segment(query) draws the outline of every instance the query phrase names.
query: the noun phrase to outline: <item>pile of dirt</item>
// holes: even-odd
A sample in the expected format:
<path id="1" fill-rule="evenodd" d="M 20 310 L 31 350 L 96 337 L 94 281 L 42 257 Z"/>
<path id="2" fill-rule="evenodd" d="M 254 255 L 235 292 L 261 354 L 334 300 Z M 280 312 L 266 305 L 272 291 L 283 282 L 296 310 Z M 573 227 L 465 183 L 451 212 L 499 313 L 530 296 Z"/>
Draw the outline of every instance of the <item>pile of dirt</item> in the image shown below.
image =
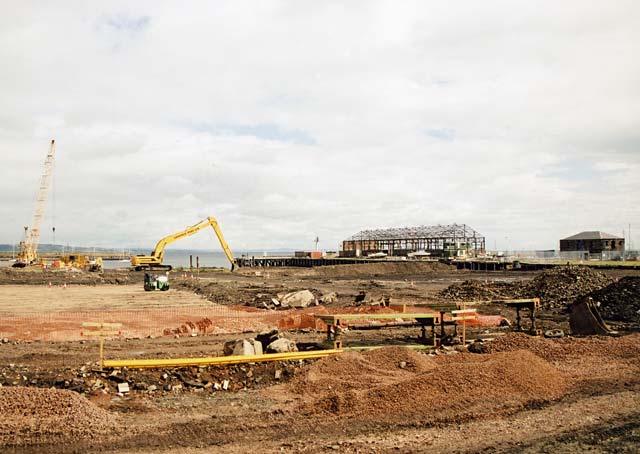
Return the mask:
<path id="1" fill-rule="evenodd" d="M 329 278 L 351 278 L 368 277 L 400 275 L 404 277 L 415 275 L 422 275 L 430 273 L 434 273 L 451 272 L 456 271 L 456 267 L 435 261 L 431 262 L 425 262 L 400 261 L 396 262 L 389 262 L 371 263 L 352 265 L 337 265 L 317 267 L 300 271 L 296 274 L 300 275 Z"/>
<path id="2" fill-rule="evenodd" d="M 4 268 L 0 270 L 0 285 L 14 285 L 18 284 L 33 285 L 53 285 L 57 286 L 66 284 L 83 285 L 91 286 L 108 284 L 125 285 L 143 282 L 143 273 L 137 273 L 126 270 L 104 270 L 104 272 L 88 272 L 77 269 L 72 270 L 40 269 Z"/>
<path id="3" fill-rule="evenodd" d="M 388 421 L 400 424 L 408 418 L 422 423 L 457 422 L 492 415 L 507 414 L 532 403 L 557 399 L 565 393 L 566 385 L 563 375 L 546 361 L 527 351 L 497 353 L 490 355 L 449 355 L 433 358 L 419 359 L 420 354 L 413 352 L 401 354 L 399 349 L 392 351 L 382 349 L 376 353 L 351 353 L 320 360 L 310 366 L 291 383 L 290 390 L 302 396 L 301 410 L 308 415 L 334 415 L 338 417 L 357 417 L 364 420 Z M 402 358 L 412 360 L 413 367 L 401 367 Z M 378 362 L 371 359 L 371 354 L 378 354 Z"/>
<path id="4" fill-rule="evenodd" d="M 435 368 L 433 361 L 425 355 L 404 347 L 391 346 L 364 352 L 349 352 L 323 359 L 315 362 L 294 378 L 290 386 L 296 392 L 300 394 L 310 393 L 322 393 L 326 391 L 337 392 L 342 392 L 393 383 L 408 378 L 418 372 L 423 372 Z"/>
<path id="5" fill-rule="evenodd" d="M 559 307 L 563 308 L 580 298 L 611 284 L 613 280 L 603 273 L 588 267 L 574 266 L 567 266 L 549 269 L 544 271 L 522 287 L 519 297 L 539 297 L 544 308 Z"/>
<path id="6" fill-rule="evenodd" d="M 564 266 L 545 270 L 530 281 L 518 281 L 511 283 L 484 282 L 471 280 L 449 286 L 440 292 L 439 296 L 443 299 L 457 301 L 490 300 L 516 298 L 539 298 L 544 308 L 564 308 L 582 297 L 609 285 L 614 281 L 602 272 L 587 267 L 573 266 Z"/>
<path id="7" fill-rule="evenodd" d="M 515 285 L 511 283 L 497 282 L 484 282 L 476 280 L 467 280 L 461 283 L 455 283 L 439 292 L 439 297 L 447 300 L 458 301 L 483 301 L 512 298 L 519 291 L 519 285 Z"/>
<path id="8" fill-rule="evenodd" d="M 577 338 L 568 337 L 557 339 L 550 339 L 532 336 L 522 333 L 509 333 L 490 342 L 483 342 L 476 351 L 486 353 L 509 352 L 527 350 L 544 359 L 551 362 L 562 361 L 572 358 L 578 358 L 588 356 L 597 356 L 626 359 L 631 358 L 640 359 L 640 334 L 629 335 L 617 338 L 611 337 L 599 337 Z"/>
<path id="9" fill-rule="evenodd" d="M 19 387 L 1 387 L 0 392 L 0 413 L 2 420 L 0 427 L 0 446 L 19 446 L 54 443 L 72 443 L 90 439 L 94 441 L 99 437 L 116 433 L 118 429 L 118 418 L 105 410 L 98 408 L 85 398 L 74 392 L 62 390 Z"/>
<path id="10" fill-rule="evenodd" d="M 634 276 L 627 276 L 614 283 L 594 292 L 589 295 L 593 300 L 599 303 L 599 312 L 605 319 L 640 324 L 640 277 Z"/>

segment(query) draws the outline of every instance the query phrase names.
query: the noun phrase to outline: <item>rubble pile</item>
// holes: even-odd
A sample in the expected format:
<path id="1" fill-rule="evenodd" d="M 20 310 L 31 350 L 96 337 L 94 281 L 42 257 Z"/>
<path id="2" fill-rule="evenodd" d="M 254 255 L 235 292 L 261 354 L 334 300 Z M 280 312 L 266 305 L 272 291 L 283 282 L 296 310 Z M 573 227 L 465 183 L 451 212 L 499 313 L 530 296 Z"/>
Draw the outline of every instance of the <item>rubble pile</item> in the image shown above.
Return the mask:
<path id="1" fill-rule="evenodd" d="M 546 361 L 527 351 L 497 353 L 490 355 L 446 355 L 430 358 L 415 352 L 400 352 L 401 347 L 393 351 L 382 349 L 376 362 L 363 353 L 350 353 L 322 359 L 307 368 L 289 384 L 291 391 L 301 396 L 301 410 L 307 414 L 328 414 L 350 418 L 400 421 L 418 417 L 422 423 L 435 423 L 439 421 L 458 422 L 490 415 L 503 414 L 523 408 L 529 403 L 557 399 L 565 393 L 567 387 L 563 375 Z"/>
<path id="2" fill-rule="evenodd" d="M 140 394 L 154 396 L 168 393 L 234 391 L 259 388 L 290 379 L 306 362 L 292 361 L 275 363 L 264 363 L 157 369 L 128 369 L 108 371 L 99 371 L 87 366 L 62 370 L 38 369 L 12 364 L 0 368 L 0 390 L 18 387 L 43 388 L 52 388 L 60 390 L 68 390 L 88 396 L 101 395 L 115 395 L 119 393 L 118 385 L 126 383 L 131 394 Z"/>
<path id="3" fill-rule="evenodd" d="M 564 308 L 578 299 L 590 293 L 603 288 L 612 283 L 612 279 L 601 272 L 587 267 L 573 266 L 565 266 L 550 269 L 543 271 L 530 281 L 517 281 L 512 283 L 496 282 L 485 282 L 474 280 L 470 280 L 457 284 L 453 284 L 440 292 L 439 296 L 444 299 L 458 301 L 471 301 L 494 300 L 516 298 L 530 298 L 539 297 L 544 308 Z"/>
<path id="4" fill-rule="evenodd" d="M 173 281 L 174 288 L 193 292 L 216 304 L 252 307 L 260 309 L 277 310 L 299 309 L 337 301 L 338 297 L 335 292 L 323 293 L 315 289 L 300 289 L 292 291 L 284 291 L 283 285 L 265 283 L 257 285 L 242 286 L 237 282 L 204 282 L 193 279 L 179 277 Z"/>
<path id="5" fill-rule="evenodd" d="M 628 276 L 601 289 L 591 293 L 589 296 L 599 304 L 599 312 L 605 319 L 640 324 L 640 277 L 634 276 Z"/>
<path id="6" fill-rule="evenodd" d="M 590 293 L 607 286 L 614 281 L 603 273 L 588 267 L 572 266 L 566 266 L 545 270 L 529 282 L 523 285 L 519 297 L 539 297 L 543 306 L 547 308 L 554 307 L 559 307 L 563 308 L 580 298 Z"/>
<path id="7" fill-rule="evenodd" d="M 439 296 L 444 299 L 456 301 L 477 301 L 503 299 L 512 298 L 517 291 L 518 286 L 511 283 L 497 282 L 484 282 L 476 280 L 467 280 L 461 283 L 455 283 L 439 292 Z"/>
<path id="8" fill-rule="evenodd" d="M 61 444 L 92 439 L 94 442 L 98 437 L 116 433 L 118 429 L 118 417 L 94 405 L 84 397 L 71 391 L 20 387 L 1 387 L 0 392 L 0 413 L 2 420 L 0 427 L 0 446 L 9 447 L 17 447 L 27 445 L 52 443 Z"/>

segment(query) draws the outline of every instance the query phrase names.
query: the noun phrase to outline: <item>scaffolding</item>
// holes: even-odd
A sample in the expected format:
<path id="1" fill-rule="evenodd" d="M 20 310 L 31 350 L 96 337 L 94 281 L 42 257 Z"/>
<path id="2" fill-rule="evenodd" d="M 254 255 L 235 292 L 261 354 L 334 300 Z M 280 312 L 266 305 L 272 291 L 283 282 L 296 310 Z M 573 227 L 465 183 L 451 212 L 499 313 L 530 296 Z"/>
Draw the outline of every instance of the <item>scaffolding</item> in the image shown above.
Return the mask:
<path id="1" fill-rule="evenodd" d="M 413 252 L 424 251 L 435 256 L 446 256 L 447 251 L 456 250 L 466 250 L 469 255 L 476 255 L 485 250 L 485 237 L 465 224 L 451 224 L 449 225 L 424 226 L 385 229 L 363 230 L 353 235 L 343 242 L 341 256 L 347 257 L 362 256 L 378 253 L 382 253 L 392 256 L 405 256 Z"/>

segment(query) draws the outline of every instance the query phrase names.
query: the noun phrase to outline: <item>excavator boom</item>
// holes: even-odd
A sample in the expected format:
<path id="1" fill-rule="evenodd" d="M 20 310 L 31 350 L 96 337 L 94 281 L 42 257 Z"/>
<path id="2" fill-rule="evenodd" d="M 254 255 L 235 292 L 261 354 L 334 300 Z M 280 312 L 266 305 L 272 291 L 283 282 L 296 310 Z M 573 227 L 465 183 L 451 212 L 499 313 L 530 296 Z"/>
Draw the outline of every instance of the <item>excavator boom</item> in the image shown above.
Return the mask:
<path id="1" fill-rule="evenodd" d="M 212 227 L 218 239 L 225 254 L 231 265 L 231 270 L 235 269 L 235 260 L 231 251 L 224 237 L 216 219 L 212 217 L 208 217 L 202 221 L 179 232 L 167 236 L 159 240 L 151 255 L 147 256 L 141 255 L 131 257 L 131 264 L 138 270 L 154 268 L 161 268 L 170 269 L 170 266 L 166 266 L 162 265 L 165 250 L 166 246 L 178 240 L 192 235 L 209 226 Z"/>

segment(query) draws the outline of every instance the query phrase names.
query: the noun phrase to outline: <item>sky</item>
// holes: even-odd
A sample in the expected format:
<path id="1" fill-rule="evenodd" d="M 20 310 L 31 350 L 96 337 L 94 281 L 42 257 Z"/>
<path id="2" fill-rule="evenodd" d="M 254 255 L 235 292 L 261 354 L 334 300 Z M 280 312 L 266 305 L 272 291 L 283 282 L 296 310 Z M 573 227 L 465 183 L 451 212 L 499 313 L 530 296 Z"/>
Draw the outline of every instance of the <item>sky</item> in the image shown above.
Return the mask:
<path id="1" fill-rule="evenodd" d="M 495 1 L 471 2 L 409 1 L 64 1 L 3 1 L 0 25 L 0 243 L 17 243 L 33 216 L 36 194 L 51 138 L 57 141 L 55 168 L 42 228 L 41 242 L 58 244 L 127 248 L 151 247 L 162 237 L 211 216 L 217 218 L 231 249 L 312 249 L 317 235 L 320 249 L 337 250 L 342 240 L 363 229 L 465 223 L 486 237 L 488 249 L 557 249 L 559 239 L 590 229 L 621 235 L 631 225 L 632 243 L 640 249 L 640 4 L 633 1 Z M 171 247 L 221 250 L 212 231 L 204 231 Z"/>

